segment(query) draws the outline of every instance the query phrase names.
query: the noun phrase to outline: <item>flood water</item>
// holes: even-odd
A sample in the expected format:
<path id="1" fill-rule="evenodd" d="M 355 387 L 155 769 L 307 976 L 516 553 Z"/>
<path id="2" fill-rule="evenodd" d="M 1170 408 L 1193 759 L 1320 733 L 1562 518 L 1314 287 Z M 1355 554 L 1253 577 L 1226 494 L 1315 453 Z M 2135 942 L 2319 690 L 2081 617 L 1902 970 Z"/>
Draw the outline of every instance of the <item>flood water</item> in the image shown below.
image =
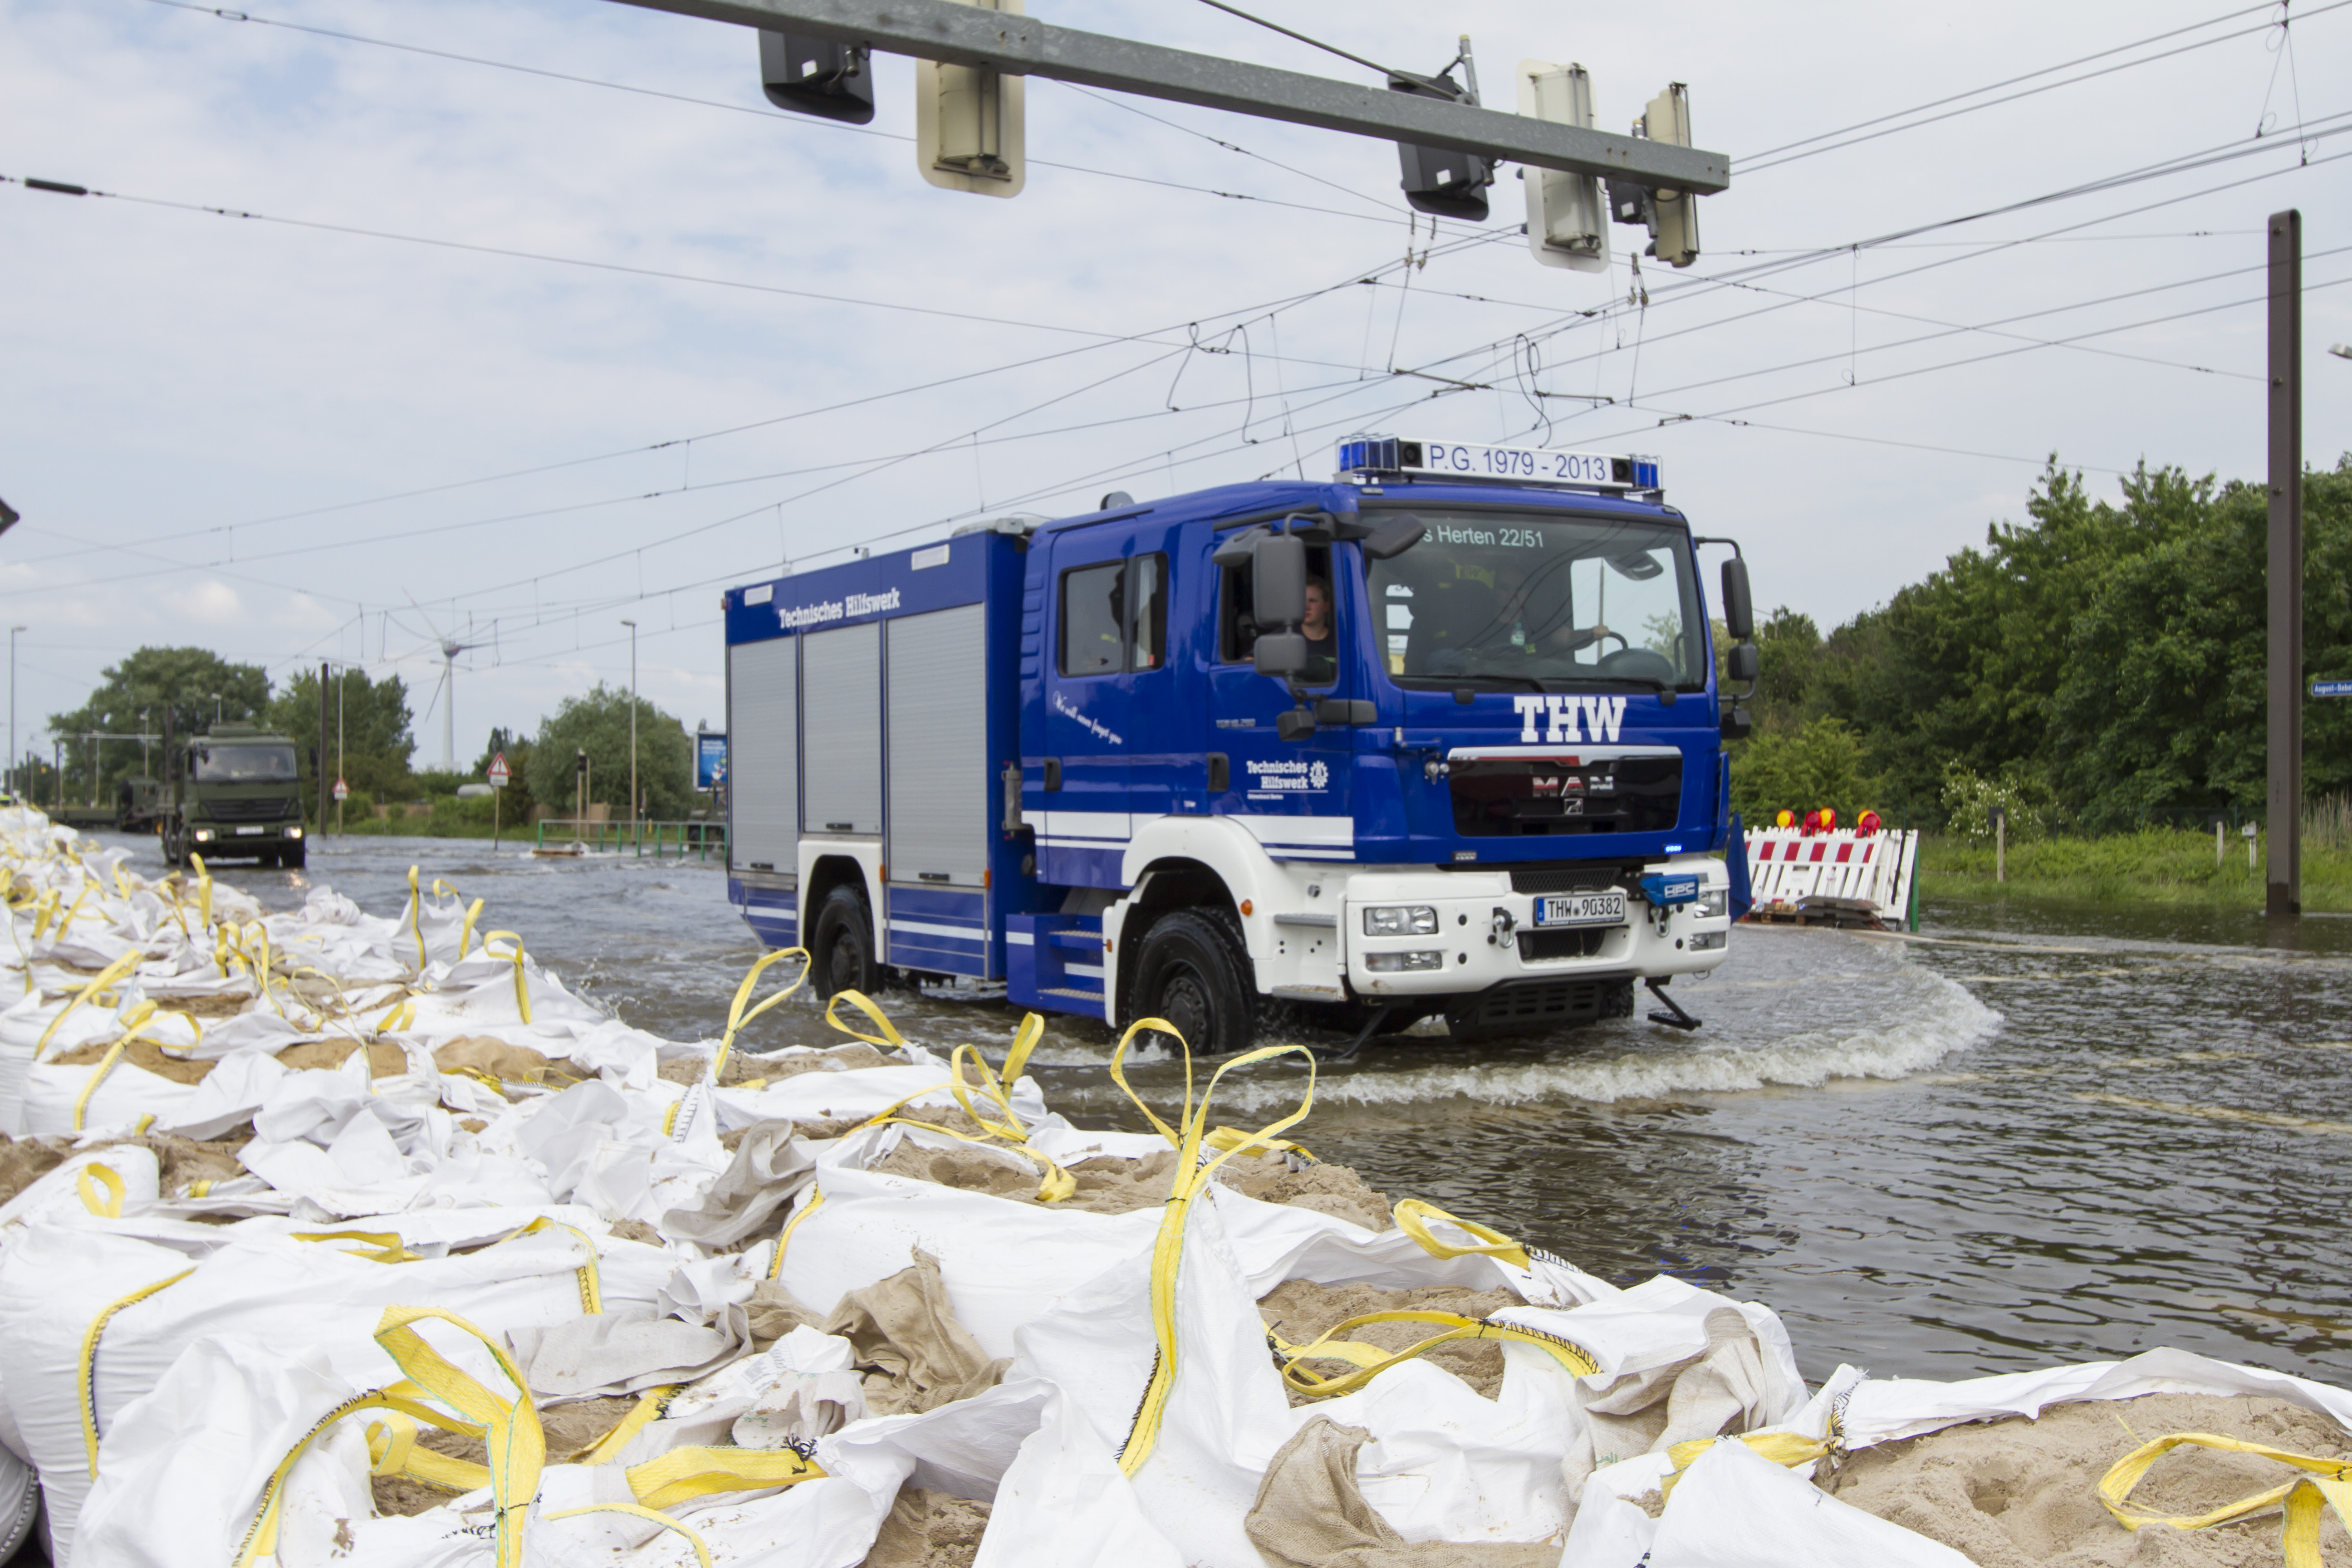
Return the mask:
<path id="1" fill-rule="evenodd" d="M 2352 919 L 2310 918 L 2274 940 L 2258 919 L 2184 910 L 1929 902 L 1919 941 L 1819 931 L 1741 929 L 1723 969 L 1675 994 L 1706 1026 L 1690 1036 L 1633 1019 L 1531 1040 L 1457 1047 L 1442 1035 L 1377 1042 L 1356 1063 L 1320 1069 L 1312 1117 L 1289 1135 L 1394 1195 L 1416 1195 L 1552 1250 L 1619 1284 L 1664 1272 L 1779 1310 L 1811 1379 L 1850 1361 L 1879 1374 L 1949 1378 L 2175 1347 L 2352 1384 Z M 382 915 L 404 906 L 408 866 L 488 900 L 484 926 L 514 930 L 571 986 L 637 1026 L 677 1039 L 715 1036 L 755 943 L 726 901 L 721 870 L 636 859 L 546 860 L 472 840 L 314 840 L 307 872 L 219 868 L 217 876 L 285 909 L 323 882 Z M 1051 1104 L 1086 1124 L 1142 1126 L 1105 1074 L 1113 1037 L 1087 1021 L 1055 1020 L 1035 1060 Z M 880 1000 L 907 1037 L 940 1049 L 971 1040 L 997 1057 L 1020 1021 L 1014 1009 L 889 993 Z M 1297 1105 L 1307 1074 L 1286 1059 L 1229 1078 L 1214 1120 L 1256 1127 Z M 839 1039 L 799 996 L 746 1033 L 752 1049 Z M 1131 1075 L 1157 1106 L 1181 1093 L 1181 1072 L 1164 1062 Z M 162 870 L 151 841 L 132 841 L 151 875 Z"/>

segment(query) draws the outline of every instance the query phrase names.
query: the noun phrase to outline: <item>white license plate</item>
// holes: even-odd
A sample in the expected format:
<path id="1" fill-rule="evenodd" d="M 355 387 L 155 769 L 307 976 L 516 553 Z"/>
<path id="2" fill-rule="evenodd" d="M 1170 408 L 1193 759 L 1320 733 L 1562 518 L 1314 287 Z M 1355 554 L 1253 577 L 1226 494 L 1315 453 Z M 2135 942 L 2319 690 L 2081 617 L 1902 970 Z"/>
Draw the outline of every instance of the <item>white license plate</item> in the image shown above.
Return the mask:
<path id="1" fill-rule="evenodd" d="M 1570 926 L 1625 923 L 1628 900 L 1622 890 L 1541 897 L 1537 900 L 1536 923 L 1539 926 Z"/>
<path id="2" fill-rule="evenodd" d="M 242 826 L 236 828 L 236 833 L 240 836 L 260 836 L 268 830 L 265 827 L 258 826 Z"/>

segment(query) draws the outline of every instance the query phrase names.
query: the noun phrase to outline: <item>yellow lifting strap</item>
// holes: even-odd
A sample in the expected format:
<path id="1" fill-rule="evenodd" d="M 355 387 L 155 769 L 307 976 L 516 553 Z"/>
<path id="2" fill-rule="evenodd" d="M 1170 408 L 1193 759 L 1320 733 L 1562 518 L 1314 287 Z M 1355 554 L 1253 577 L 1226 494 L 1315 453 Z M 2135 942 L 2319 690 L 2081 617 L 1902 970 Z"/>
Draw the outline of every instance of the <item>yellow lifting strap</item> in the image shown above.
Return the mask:
<path id="1" fill-rule="evenodd" d="M 769 1280 L 778 1279 L 786 1248 L 798 1226 L 824 1204 L 826 1198 L 821 1188 L 812 1184 L 809 1196 L 783 1226 L 777 1238 L 774 1252 L 765 1277 Z"/>
<path id="2" fill-rule="evenodd" d="M 485 906 L 485 899 L 477 897 L 472 902 L 467 912 L 461 930 L 458 959 L 461 963 L 467 955 L 475 926 Z"/>
<path id="3" fill-rule="evenodd" d="M 741 1027 L 793 994 L 809 977 L 809 955 L 803 947 L 773 950 L 754 962 L 740 984 L 731 1004 L 726 1028 L 709 1070 L 710 1080 L 717 1083 L 730 1055 L 733 1043 Z M 746 1011 L 746 1007 L 759 977 L 774 963 L 795 957 L 802 961 L 801 971 L 789 984 Z"/>
<path id="4" fill-rule="evenodd" d="M 633 1494 L 646 1507 L 659 1510 L 721 1492 L 770 1489 L 825 1477 L 823 1468 L 790 1447 L 772 1450 L 719 1447 L 685 1447 L 673 1449 L 651 1460 L 628 1468 L 625 1472 Z"/>
<path id="5" fill-rule="evenodd" d="M 1157 1353 L 1151 1375 L 1118 1458 L 1123 1472 L 1132 1477 L 1150 1458 L 1177 1373 L 1176 1289 L 1190 1202 L 1210 1184 L 1217 1169 L 1237 1155 L 1269 1146 L 1271 1140 L 1306 1118 L 1312 1107 L 1316 1068 L 1312 1052 L 1303 1045 L 1265 1046 L 1220 1065 L 1194 1106 L 1192 1068 L 1188 1046 L 1173 1025 L 1156 1017 L 1136 1021 L 1122 1036 L 1110 1064 L 1111 1077 L 1154 1126 L 1178 1144 L 1177 1167 L 1154 1246 L 1150 1292 Z M 1207 1159 L 1202 1154 L 1209 1109 L 1219 1083 L 1228 1071 L 1292 1053 L 1303 1058 L 1307 1069 L 1306 1090 L 1297 1109 Z M 1174 1038 L 1185 1063 L 1185 1089 L 1180 1137 L 1128 1085 L 1123 1070 L 1123 1058 L 1138 1034 L 1149 1030 Z"/>
<path id="6" fill-rule="evenodd" d="M 346 1230 L 337 1230 L 292 1233 L 292 1239 L 315 1243 L 350 1241 L 361 1243 L 365 1250 L 353 1251 L 350 1255 L 383 1264 L 394 1264 L 420 1260 L 422 1255 L 408 1250 L 402 1237 L 396 1232 Z"/>
<path id="7" fill-rule="evenodd" d="M 707 1546 L 699 1534 L 682 1522 L 651 1508 L 637 1504 L 607 1503 L 589 1505 L 545 1513 L 542 1517 L 550 1521 L 594 1513 L 610 1512 L 640 1518 L 682 1536 L 693 1548 L 699 1568 L 712 1568 L 712 1560 Z"/>
<path id="8" fill-rule="evenodd" d="M 645 1426 L 662 1414 L 668 1401 L 677 1391 L 679 1385 L 659 1385 L 644 1392 L 636 1404 L 614 1427 L 577 1458 L 576 1462 L 585 1465 L 602 1465 L 616 1459 Z"/>
<path id="9" fill-rule="evenodd" d="M 37 1044 L 35 1060 L 41 1059 L 60 1026 L 77 1008 L 90 1001 L 102 991 L 126 976 L 145 956 L 143 951 L 135 949 L 110 963 L 85 984 L 47 1025 Z"/>
<path id="10" fill-rule="evenodd" d="M 987 1145 L 1002 1140 L 1041 1168 L 1043 1174 L 1037 1195 L 1039 1203 L 1058 1203 L 1076 1194 L 1076 1178 L 1028 1142 L 1027 1129 L 1010 1104 L 1010 1089 L 1044 1032 L 1044 1018 L 1031 1013 L 1024 1021 L 1001 1076 L 990 1067 L 977 1046 L 960 1046 L 950 1055 L 950 1079 L 902 1098 L 860 1124 L 860 1129 L 895 1124 L 914 1128 L 970 1143 Z M 946 1088 L 982 1131 L 979 1137 L 898 1113 L 907 1106 L 940 1089 Z M 972 1100 L 973 1083 L 966 1079 L 967 1067 L 978 1076 L 978 1089 L 993 1104 L 1002 1120 L 984 1115 Z M 888 1023 L 866 999 L 858 996 L 858 1003 L 888 1029 Z"/>
<path id="11" fill-rule="evenodd" d="M 92 1319 L 83 1335 L 77 1370 L 77 1393 L 89 1477 L 97 1479 L 100 1438 L 97 1424 L 95 1381 L 95 1362 L 103 1331 L 115 1315 L 188 1277 L 195 1270 L 192 1268 L 137 1289 L 101 1309 Z"/>
<path id="12" fill-rule="evenodd" d="M 1574 1376 L 1587 1375 L 1600 1371 L 1597 1361 L 1581 1347 L 1566 1339 L 1517 1324 L 1490 1322 L 1441 1311 L 1393 1310 L 1358 1315 L 1341 1321 L 1307 1344 L 1293 1346 L 1269 1334 L 1286 1363 L 1281 1376 L 1288 1386 L 1316 1398 L 1332 1397 L 1354 1391 L 1385 1370 L 1445 1343 L 1481 1340 L 1530 1343 L 1548 1352 Z M 1381 1322 L 1418 1322 L 1442 1326 L 1445 1331 L 1397 1352 L 1339 1337 L 1363 1325 Z M 1339 1377 L 1326 1378 L 1299 1363 L 1318 1359 L 1347 1362 L 1357 1369 Z"/>
<path id="13" fill-rule="evenodd" d="M 1527 1248 L 1490 1227 L 1459 1218 L 1422 1200 L 1405 1199 L 1394 1205 L 1393 1214 L 1398 1227 L 1433 1256 L 1442 1259 L 1475 1255 L 1491 1256 L 1525 1269 L 1532 1266 Z M 1429 1221 L 1434 1218 L 1475 1238 L 1469 1244 L 1444 1241 L 1431 1231 Z"/>
<path id="14" fill-rule="evenodd" d="M 509 959 L 513 965 L 515 995 L 520 1020 L 525 1025 L 530 1024 L 532 1019 L 525 974 L 523 941 L 518 933 L 507 931 L 495 931 L 486 933 L 484 940 L 484 956 Z M 509 939 L 512 945 L 511 952 L 495 952 L 489 945 L 491 942 L 501 937 Z"/>
<path id="15" fill-rule="evenodd" d="M 1836 1446 L 1834 1436 L 1830 1440 L 1817 1439 L 1792 1433 L 1764 1433 L 1740 1436 L 1736 1438 L 1761 1457 L 1785 1468 L 1793 1468 L 1832 1454 Z M 1671 1446 L 1666 1452 L 1674 1468 L 1662 1483 L 1661 1496 L 1670 1496 L 1676 1484 L 1699 1456 L 1719 1441 L 1734 1440 L 1729 1438 L 1699 1438 Z"/>
<path id="16" fill-rule="evenodd" d="M 2332 1508 L 2347 1529 L 2352 1529 L 2352 1461 L 2304 1455 L 2245 1440 L 2202 1433 L 2179 1433 L 2150 1441 L 2116 1463 L 2097 1485 L 2099 1498 L 2113 1516 L 2129 1531 L 2152 1523 L 2193 1531 L 2236 1520 L 2282 1503 L 2284 1568 L 2323 1568 L 2318 1539 L 2326 1508 Z M 2130 1507 L 2128 1498 L 2156 1459 L 2181 1445 L 2246 1454 L 2277 1461 L 2308 1473 L 2200 1516 L 2171 1516 Z"/>
<path id="17" fill-rule="evenodd" d="M 119 1174 L 109 1164 L 93 1163 L 83 1167 L 77 1176 L 77 1191 L 87 1210 L 94 1215 L 110 1218 L 121 1218 L 125 1185 Z M 101 1199 L 92 1180 L 106 1188 L 106 1194 Z"/>
<path id="18" fill-rule="evenodd" d="M 904 1047 L 907 1043 L 877 1005 L 863 994 L 855 990 L 845 989 L 835 993 L 828 1002 L 824 1014 L 825 1022 L 835 1029 L 876 1047 Z M 878 1036 L 866 1034 L 840 1018 L 836 1010 L 845 1001 L 865 1014 L 882 1033 Z"/>
<path id="19" fill-rule="evenodd" d="M 410 897 L 407 913 L 417 952 L 416 964 L 420 975 L 426 965 L 426 951 L 421 930 L 421 906 L 422 897 L 419 887 L 419 868 L 413 864 L 406 874 Z"/>

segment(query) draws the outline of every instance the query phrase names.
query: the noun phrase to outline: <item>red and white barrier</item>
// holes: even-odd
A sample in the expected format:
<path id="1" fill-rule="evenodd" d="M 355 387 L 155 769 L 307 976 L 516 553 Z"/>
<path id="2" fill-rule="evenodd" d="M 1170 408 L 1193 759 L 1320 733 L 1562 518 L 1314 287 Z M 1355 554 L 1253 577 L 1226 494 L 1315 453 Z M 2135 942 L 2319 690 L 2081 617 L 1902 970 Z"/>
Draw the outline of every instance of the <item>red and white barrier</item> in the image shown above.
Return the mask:
<path id="1" fill-rule="evenodd" d="M 1889 925 L 1901 923 L 1908 911 L 1918 852 L 1917 830 L 1889 830 L 1864 834 L 1849 828 L 1808 834 L 1800 828 L 1748 828 L 1745 843 L 1756 915 L 1796 915 L 1802 901 L 1812 897 L 1868 900 Z"/>

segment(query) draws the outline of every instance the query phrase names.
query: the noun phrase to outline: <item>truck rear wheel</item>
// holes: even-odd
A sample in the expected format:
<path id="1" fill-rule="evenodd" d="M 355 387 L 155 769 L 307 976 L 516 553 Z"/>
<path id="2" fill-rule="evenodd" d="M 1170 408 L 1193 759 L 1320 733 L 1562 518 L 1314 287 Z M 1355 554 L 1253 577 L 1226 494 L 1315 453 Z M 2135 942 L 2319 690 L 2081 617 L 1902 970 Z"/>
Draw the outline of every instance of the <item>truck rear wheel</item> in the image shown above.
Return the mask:
<path id="1" fill-rule="evenodd" d="M 820 994 L 828 998 L 844 989 L 871 993 L 877 986 L 881 970 L 876 961 L 872 921 L 866 898 L 859 889 L 845 884 L 833 888 L 819 909 L 810 946 L 813 977 Z"/>
<path id="2" fill-rule="evenodd" d="M 1130 1016 L 1162 1018 L 1179 1031 L 1194 1057 L 1225 1056 L 1249 1049 L 1256 1033 L 1256 1002 L 1238 934 L 1210 912 L 1181 910 L 1164 915 L 1150 927 L 1137 959 Z"/>

